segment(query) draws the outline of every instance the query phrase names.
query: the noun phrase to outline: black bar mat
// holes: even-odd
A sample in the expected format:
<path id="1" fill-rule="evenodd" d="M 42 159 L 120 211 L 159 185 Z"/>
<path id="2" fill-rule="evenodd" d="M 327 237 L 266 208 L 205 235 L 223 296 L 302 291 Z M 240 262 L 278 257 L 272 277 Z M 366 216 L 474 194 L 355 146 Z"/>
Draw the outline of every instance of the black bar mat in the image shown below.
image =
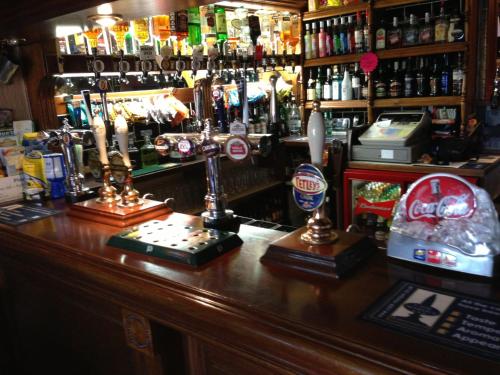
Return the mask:
<path id="1" fill-rule="evenodd" d="M 16 226 L 22 224 L 45 218 L 57 214 L 61 212 L 61 211 L 49 208 L 32 205 L 24 204 L 13 204 L 8 206 L 0 207 L 0 223 Z"/>
<path id="2" fill-rule="evenodd" d="M 473 354 L 485 358 L 500 361 L 500 303 L 494 301 L 482 299 L 441 289 L 425 286 L 406 281 L 400 281 L 375 302 L 360 316 L 363 319 L 402 333 L 428 340 L 469 354 Z"/>

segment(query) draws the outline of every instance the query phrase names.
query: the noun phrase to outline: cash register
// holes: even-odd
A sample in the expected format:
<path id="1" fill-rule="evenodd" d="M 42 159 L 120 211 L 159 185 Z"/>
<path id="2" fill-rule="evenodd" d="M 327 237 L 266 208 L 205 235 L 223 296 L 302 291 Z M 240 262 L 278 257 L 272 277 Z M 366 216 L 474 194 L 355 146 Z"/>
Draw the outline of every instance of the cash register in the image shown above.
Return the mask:
<path id="1" fill-rule="evenodd" d="M 381 113 L 377 119 L 359 138 L 360 145 L 352 145 L 352 159 L 360 161 L 374 161 L 400 163 L 411 163 L 415 161 L 425 152 L 430 140 L 429 134 L 431 123 L 431 119 L 428 113 L 424 111 L 402 111 L 398 112 Z"/>

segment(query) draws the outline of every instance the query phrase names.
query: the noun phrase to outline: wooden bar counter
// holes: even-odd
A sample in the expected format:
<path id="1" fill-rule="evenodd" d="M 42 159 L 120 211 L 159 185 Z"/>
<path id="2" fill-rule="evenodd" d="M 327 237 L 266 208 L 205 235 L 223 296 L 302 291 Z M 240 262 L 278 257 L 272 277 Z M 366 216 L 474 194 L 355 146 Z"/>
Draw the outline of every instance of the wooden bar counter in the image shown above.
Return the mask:
<path id="1" fill-rule="evenodd" d="M 382 253 L 376 254 L 349 276 L 335 282 L 310 279 L 290 274 L 261 263 L 260 259 L 270 242 L 284 233 L 242 225 L 240 233 L 244 245 L 197 269 L 106 246 L 107 239 L 120 229 L 75 218 L 62 214 L 16 227 L 0 225 L 0 374 L 252 374 L 386 374 L 399 373 L 434 374 L 451 373 L 474 374 L 500 374 L 500 363 L 482 359 L 413 337 L 397 333 L 360 319 L 360 314 L 397 281 L 402 279 L 486 298 L 499 299 L 498 287 L 487 279 L 474 279 L 388 260 Z M 199 218 L 173 213 L 170 219 L 188 223 L 199 223 Z M 64 211 L 64 203 L 55 204 Z"/>

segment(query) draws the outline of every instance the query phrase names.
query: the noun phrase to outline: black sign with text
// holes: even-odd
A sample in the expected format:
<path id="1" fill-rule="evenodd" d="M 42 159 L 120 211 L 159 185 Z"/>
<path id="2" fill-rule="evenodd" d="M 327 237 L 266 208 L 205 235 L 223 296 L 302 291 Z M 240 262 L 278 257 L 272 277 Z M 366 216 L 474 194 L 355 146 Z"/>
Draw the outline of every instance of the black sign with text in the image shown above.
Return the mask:
<path id="1" fill-rule="evenodd" d="M 446 346 L 455 348 L 468 354 L 475 354 L 485 358 L 500 361 L 500 302 L 496 302 L 477 298 L 440 289 L 436 289 L 406 281 L 400 281 L 361 315 L 363 319 L 379 324 L 385 327 L 426 339 Z"/>
<path id="2" fill-rule="evenodd" d="M 61 211 L 45 207 L 41 207 L 32 205 L 20 204 L 13 204 L 8 206 L 0 207 L 0 223 L 17 226 L 18 225 L 23 224 L 57 214 Z"/>

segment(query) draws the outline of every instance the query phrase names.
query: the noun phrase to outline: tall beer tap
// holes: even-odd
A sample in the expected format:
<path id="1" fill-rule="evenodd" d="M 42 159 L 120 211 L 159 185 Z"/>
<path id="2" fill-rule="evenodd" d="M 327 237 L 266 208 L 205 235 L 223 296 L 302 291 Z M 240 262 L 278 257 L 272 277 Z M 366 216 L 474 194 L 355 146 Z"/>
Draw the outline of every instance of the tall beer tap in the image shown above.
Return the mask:
<path id="1" fill-rule="evenodd" d="M 323 116 L 320 110 L 320 102 L 316 100 L 313 104 L 313 109 L 309 118 L 307 132 L 312 164 L 321 172 L 323 164 L 323 155 L 325 135 L 325 129 Z M 333 227 L 332 223 L 325 213 L 325 203 L 323 202 L 318 208 L 314 210 L 312 216 L 307 223 L 307 231 L 301 235 L 301 239 L 308 244 L 318 245 L 331 243 L 337 239 L 337 235 L 332 231 Z"/>
<path id="2" fill-rule="evenodd" d="M 239 219 L 234 216 L 233 211 L 226 209 L 226 201 L 227 197 L 222 186 L 220 158 L 221 148 L 220 144 L 214 138 L 216 134 L 212 123 L 213 119 L 212 91 L 211 86 L 212 82 L 211 77 L 196 81 L 194 91 L 195 104 L 197 102 L 197 111 L 200 111 L 199 118 L 204 118 L 204 129 L 202 133 L 202 152 L 204 153 L 206 162 L 207 188 L 207 192 L 205 199 L 206 211 L 201 214 L 205 227 L 223 230 L 237 231 L 239 228 Z"/>

